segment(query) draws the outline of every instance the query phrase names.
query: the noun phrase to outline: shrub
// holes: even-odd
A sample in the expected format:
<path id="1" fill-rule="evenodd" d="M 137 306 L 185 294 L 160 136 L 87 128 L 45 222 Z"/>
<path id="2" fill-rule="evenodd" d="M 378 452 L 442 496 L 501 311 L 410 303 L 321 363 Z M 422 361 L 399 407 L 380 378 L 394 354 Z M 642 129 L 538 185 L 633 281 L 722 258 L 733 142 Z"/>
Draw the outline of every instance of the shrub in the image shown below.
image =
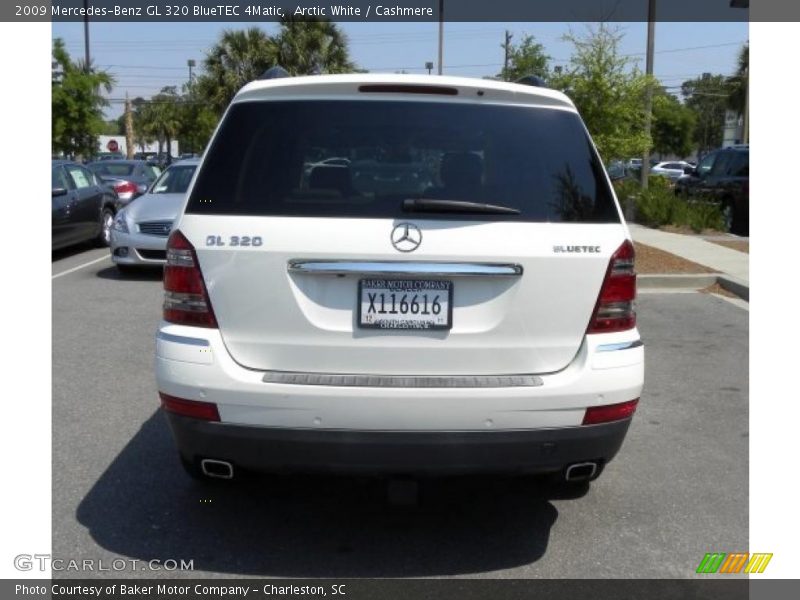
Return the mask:
<path id="1" fill-rule="evenodd" d="M 636 197 L 636 207 L 638 222 L 653 227 L 661 227 L 667 225 L 690 228 L 697 233 L 707 229 L 721 230 L 725 227 L 719 204 L 705 202 L 689 203 L 685 200 L 676 196 L 666 179 L 662 177 L 655 177 L 650 179 L 647 190 L 641 190 Z"/>

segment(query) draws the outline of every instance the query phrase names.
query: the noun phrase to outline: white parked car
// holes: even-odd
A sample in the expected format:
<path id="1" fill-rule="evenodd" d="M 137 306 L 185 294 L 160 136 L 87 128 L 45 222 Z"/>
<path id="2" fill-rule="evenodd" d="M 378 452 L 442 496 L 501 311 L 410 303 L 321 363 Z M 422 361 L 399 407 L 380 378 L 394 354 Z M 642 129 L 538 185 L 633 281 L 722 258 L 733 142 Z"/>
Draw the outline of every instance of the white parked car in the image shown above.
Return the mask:
<path id="1" fill-rule="evenodd" d="M 112 260 L 120 270 L 129 270 L 137 267 L 160 265 L 166 264 L 166 245 L 174 220 L 183 207 L 187 190 L 199 163 L 197 158 L 174 163 L 162 173 L 151 186 L 146 194 L 136 199 L 116 214 L 110 236 L 110 247 Z"/>
<path id="2" fill-rule="evenodd" d="M 645 358 L 634 311 L 636 281 L 633 244 L 603 166 L 571 100 L 553 90 L 479 79 L 360 74 L 289 78 L 252 82 L 237 94 L 213 138 L 168 242 L 163 320 L 157 332 L 155 369 L 158 388 L 183 464 L 191 476 L 229 478 L 239 471 L 325 470 L 394 473 L 499 471 L 515 473 L 555 473 L 564 481 L 595 479 L 621 447 L 642 390 Z M 352 177 L 356 159 L 364 164 L 419 170 L 418 177 Z M 320 155 L 352 158 L 352 164 L 325 164 Z"/>
<path id="3" fill-rule="evenodd" d="M 674 181 L 685 175 L 684 169 L 687 167 L 692 167 L 692 165 L 685 161 L 666 161 L 664 162 L 660 162 L 653 166 L 649 172 L 653 175 L 659 175 L 667 177 Z"/>

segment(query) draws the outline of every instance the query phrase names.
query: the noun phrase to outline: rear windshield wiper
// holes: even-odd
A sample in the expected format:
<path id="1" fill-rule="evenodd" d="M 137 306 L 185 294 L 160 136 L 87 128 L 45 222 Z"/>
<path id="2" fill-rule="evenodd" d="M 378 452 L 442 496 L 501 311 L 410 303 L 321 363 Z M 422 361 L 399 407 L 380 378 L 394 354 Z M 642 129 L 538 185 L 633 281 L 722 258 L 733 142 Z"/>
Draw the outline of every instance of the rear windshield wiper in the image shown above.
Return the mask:
<path id="1" fill-rule="evenodd" d="M 457 200 L 422 198 L 408 198 L 403 201 L 403 210 L 407 212 L 441 212 L 464 213 L 505 214 L 520 214 L 520 210 L 512 207 L 475 202 Z"/>

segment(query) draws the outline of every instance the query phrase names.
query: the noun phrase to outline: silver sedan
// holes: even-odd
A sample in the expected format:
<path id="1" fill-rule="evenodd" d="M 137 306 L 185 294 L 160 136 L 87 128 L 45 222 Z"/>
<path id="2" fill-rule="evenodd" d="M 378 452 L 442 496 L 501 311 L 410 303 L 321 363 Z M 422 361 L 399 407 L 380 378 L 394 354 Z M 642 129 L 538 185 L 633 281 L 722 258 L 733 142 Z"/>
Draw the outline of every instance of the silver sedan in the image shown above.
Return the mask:
<path id="1" fill-rule="evenodd" d="M 166 244 L 174 221 L 182 207 L 185 195 L 200 160 L 193 159 L 177 162 L 164 171 L 152 185 L 147 193 L 134 200 L 126 207 L 117 213 L 111 230 L 110 247 L 112 260 L 120 270 L 126 270 L 136 266 L 154 266 L 163 265 L 166 261 Z"/>

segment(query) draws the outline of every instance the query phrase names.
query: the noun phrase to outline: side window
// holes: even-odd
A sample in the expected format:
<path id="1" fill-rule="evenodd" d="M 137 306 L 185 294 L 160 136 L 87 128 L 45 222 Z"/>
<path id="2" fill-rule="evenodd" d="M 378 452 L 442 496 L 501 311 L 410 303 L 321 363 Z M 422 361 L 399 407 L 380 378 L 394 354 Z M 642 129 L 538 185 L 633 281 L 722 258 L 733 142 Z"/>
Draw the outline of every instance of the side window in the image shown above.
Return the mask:
<path id="1" fill-rule="evenodd" d="M 697 171 L 700 176 L 708 174 L 714 165 L 715 160 L 719 154 L 713 153 L 715 154 L 710 154 L 703 158 L 699 163 L 697 167 Z"/>
<path id="2" fill-rule="evenodd" d="M 711 170 L 711 175 L 716 176 L 723 176 L 728 175 L 728 168 L 731 163 L 733 157 L 731 152 L 724 152 L 720 153 Z"/>
<path id="3" fill-rule="evenodd" d="M 66 168 L 76 188 L 81 189 L 93 186 L 94 179 L 91 173 L 85 169 L 76 165 L 68 165 Z"/>
<path id="4" fill-rule="evenodd" d="M 72 187 L 69 182 L 67 177 L 62 167 L 54 167 L 52 170 L 52 189 L 61 188 L 69 190 Z"/>

